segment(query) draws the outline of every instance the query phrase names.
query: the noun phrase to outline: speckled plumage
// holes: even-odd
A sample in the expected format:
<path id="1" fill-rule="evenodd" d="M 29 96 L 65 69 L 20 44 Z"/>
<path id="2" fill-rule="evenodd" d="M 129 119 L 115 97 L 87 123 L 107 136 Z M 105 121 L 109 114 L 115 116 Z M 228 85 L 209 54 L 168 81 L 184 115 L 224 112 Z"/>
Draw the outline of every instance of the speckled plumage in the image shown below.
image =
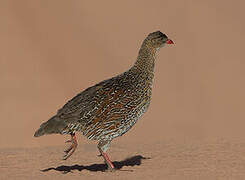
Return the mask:
<path id="1" fill-rule="evenodd" d="M 154 69 L 156 54 L 157 50 L 165 44 L 168 39 L 167 36 L 158 31 L 148 35 L 146 39 L 144 40 L 140 49 L 139 54 L 135 63 L 129 70 L 117 76 L 99 83 L 94 86 L 88 88 L 69 101 L 58 111 L 56 115 L 46 122 L 41 125 L 40 129 L 36 131 L 35 136 L 40 136 L 44 134 L 60 133 L 61 134 L 70 134 L 76 132 L 80 132 L 89 139 L 99 141 L 104 152 L 109 146 L 111 140 L 126 133 L 137 121 L 147 109 L 149 106 L 152 94 L 152 86 L 154 74 Z"/>

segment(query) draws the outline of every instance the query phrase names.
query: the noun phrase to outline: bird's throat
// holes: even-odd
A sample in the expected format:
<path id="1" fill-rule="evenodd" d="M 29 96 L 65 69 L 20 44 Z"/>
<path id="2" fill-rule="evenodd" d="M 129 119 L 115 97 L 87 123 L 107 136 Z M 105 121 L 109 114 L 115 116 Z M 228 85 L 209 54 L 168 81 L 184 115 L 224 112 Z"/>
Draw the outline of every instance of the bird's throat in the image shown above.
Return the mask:
<path id="1" fill-rule="evenodd" d="M 156 54 L 157 50 L 154 48 L 147 47 L 142 45 L 142 47 L 140 48 L 138 56 L 136 61 L 134 65 L 135 68 L 141 72 L 147 75 L 148 75 L 153 78 L 154 68 L 155 64 Z"/>

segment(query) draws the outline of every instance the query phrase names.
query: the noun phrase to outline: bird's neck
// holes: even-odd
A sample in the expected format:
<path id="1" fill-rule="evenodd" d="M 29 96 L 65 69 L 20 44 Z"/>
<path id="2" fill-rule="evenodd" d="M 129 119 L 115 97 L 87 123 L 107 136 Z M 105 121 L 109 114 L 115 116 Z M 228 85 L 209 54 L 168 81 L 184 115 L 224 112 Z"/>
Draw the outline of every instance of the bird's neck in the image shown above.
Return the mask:
<path id="1" fill-rule="evenodd" d="M 148 45 L 143 43 L 139 51 L 139 53 L 136 61 L 133 67 L 134 68 L 136 69 L 140 72 L 149 77 L 147 78 L 153 79 L 154 75 L 154 67 L 155 63 L 156 55 L 157 50 L 154 48 Z"/>

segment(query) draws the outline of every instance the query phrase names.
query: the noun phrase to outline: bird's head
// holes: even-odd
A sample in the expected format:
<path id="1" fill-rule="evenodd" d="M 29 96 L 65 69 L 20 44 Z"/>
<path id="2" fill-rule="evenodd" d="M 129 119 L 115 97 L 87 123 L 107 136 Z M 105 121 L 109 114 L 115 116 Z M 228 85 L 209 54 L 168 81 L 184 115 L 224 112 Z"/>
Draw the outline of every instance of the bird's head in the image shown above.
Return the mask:
<path id="1" fill-rule="evenodd" d="M 166 36 L 166 35 L 159 31 L 155 31 L 157 32 L 150 33 L 147 37 L 146 40 L 147 44 L 148 44 L 154 48 L 158 49 L 162 47 L 166 44 L 174 44 L 174 42 Z"/>

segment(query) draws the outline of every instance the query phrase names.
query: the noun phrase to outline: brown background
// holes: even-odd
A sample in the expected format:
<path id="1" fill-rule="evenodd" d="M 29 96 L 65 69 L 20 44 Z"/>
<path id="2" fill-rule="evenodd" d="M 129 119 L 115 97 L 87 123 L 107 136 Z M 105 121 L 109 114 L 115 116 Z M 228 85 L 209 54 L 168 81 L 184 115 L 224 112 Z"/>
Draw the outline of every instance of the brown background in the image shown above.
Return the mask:
<path id="1" fill-rule="evenodd" d="M 133 1 L 69 1 L 59 0 L 45 1 L 21 0 L 1 0 L 0 5 L 0 116 L 0 148 L 20 148 L 63 145 L 64 137 L 59 135 L 45 136 L 37 139 L 33 137 L 34 132 L 42 122 L 48 120 L 64 103 L 75 95 L 89 86 L 127 70 L 134 62 L 143 39 L 152 31 L 160 30 L 168 35 L 174 41 L 176 45 L 164 47 L 159 53 L 156 64 L 154 85 L 152 102 L 149 110 L 133 129 L 124 136 L 115 140 L 114 145 L 123 144 L 127 145 L 156 142 L 163 143 L 177 140 L 187 144 L 191 142 L 224 140 L 231 143 L 236 142 L 245 142 L 245 113 L 244 109 L 245 105 L 245 53 L 244 48 L 245 38 L 244 1 L 213 0 L 197 1 L 192 0 L 180 1 L 175 0 Z M 84 137 L 79 143 L 83 145 L 87 141 Z"/>

